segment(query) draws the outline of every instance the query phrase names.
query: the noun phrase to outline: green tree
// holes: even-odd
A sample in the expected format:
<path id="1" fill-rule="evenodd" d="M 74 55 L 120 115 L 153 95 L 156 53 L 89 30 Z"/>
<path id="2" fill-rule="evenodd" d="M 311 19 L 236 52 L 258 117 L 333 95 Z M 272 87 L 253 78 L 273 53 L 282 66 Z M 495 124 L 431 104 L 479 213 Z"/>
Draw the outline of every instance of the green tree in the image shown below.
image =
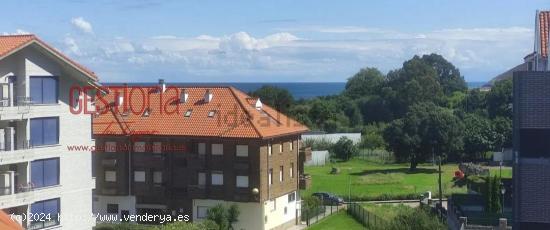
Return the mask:
<path id="1" fill-rule="evenodd" d="M 337 157 L 341 159 L 346 161 L 348 160 L 353 156 L 357 155 L 359 151 L 357 147 L 357 146 L 354 145 L 353 141 L 348 138 L 344 136 L 342 136 L 333 146 L 332 148 L 335 155 Z"/>
<path id="2" fill-rule="evenodd" d="M 501 148 L 510 147 L 512 146 L 512 121 L 511 119 L 507 117 L 497 116 L 492 121 L 495 132 L 497 134 L 495 140 L 495 149 L 500 150 Z"/>
<path id="3" fill-rule="evenodd" d="M 414 56 L 412 59 L 405 62 L 402 68 L 394 71 L 390 71 L 387 76 L 387 88 L 382 90 L 386 100 L 390 101 L 390 108 L 395 117 L 403 117 L 409 109 L 409 107 L 417 103 L 428 102 L 439 104 L 443 101 L 443 92 L 438 80 L 438 76 L 435 68 L 429 65 L 418 56 Z"/>
<path id="4" fill-rule="evenodd" d="M 422 56 L 421 60 L 425 62 L 430 66 L 431 66 L 435 69 L 440 84 L 445 94 L 449 95 L 457 91 L 465 92 L 467 90 L 467 86 L 464 78 L 460 75 L 460 71 L 453 64 L 449 62 L 441 55 L 432 53 L 432 54 Z"/>
<path id="5" fill-rule="evenodd" d="M 487 95 L 487 107 L 489 116 L 492 118 L 499 116 L 505 117 L 511 119 L 512 117 L 512 94 L 513 88 L 511 79 L 507 79 L 505 80 L 497 81 L 491 89 Z"/>
<path id="6" fill-rule="evenodd" d="M 467 114 L 464 119 L 465 128 L 464 131 L 464 151 L 470 159 L 479 159 L 482 154 L 495 148 L 495 142 L 498 135 L 495 131 L 490 120 L 479 115 L 473 114 Z"/>
<path id="7" fill-rule="evenodd" d="M 465 112 L 470 113 L 476 113 L 482 115 L 487 115 L 487 104 L 486 100 L 487 94 L 486 92 L 480 91 L 480 89 L 473 89 L 468 91 L 468 93 L 465 98 L 462 102 L 462 106 L 461 107 Z"/>
<path id="8" fill-rule="evenodd" d="M 288 90 L 273 86 L 265 85 L 249 94 L 253 96 L 258 98 L 264 103 L 273 107 L 280 112 L 286 113 L 293 104 L 294 103 L 294 99 L 292 95 Z"/>
<path id="9" fill-rule="evenodd" d="M 362 69 L 352 77 L 348 79 L 345 88 L 344 94 L 352 98 L 358 98 L 362 96 L 376 94 L 384 81 L 384 76 L 378 69 L 374 68 L 365 68 Z"/>
<path id="10" fill-rule="evenodd" d="M 413 106 L 404 118 L 393 121 L 386 129 L 384 133 L 384 137 L 389 146 L 389 150 L 394 152 L 394 154 L 398 160 L 402 161 L 407 158 L 410 162 L 410 169 L 415 170 L 417 165 L 432 156 L 432 152 L 443 155 L 456 155 L 463 149 L 463 139 L 462 135 L 463 129 L 463 125 L 457 117 L 450 110 L 437 106 L 432 103 L 421 103 Z"/>
<path id="11" fill-rule="evenodd" d="M 207 219 L 212 221 L 217 224 L 219 230 L 226 230 L 233 229 L 233 224 L 238 221 L 238 217 L 240 213 L 237 205 L 233 204 L 228 207 L 221 204 L 219 204 L 207 210 Z"/>

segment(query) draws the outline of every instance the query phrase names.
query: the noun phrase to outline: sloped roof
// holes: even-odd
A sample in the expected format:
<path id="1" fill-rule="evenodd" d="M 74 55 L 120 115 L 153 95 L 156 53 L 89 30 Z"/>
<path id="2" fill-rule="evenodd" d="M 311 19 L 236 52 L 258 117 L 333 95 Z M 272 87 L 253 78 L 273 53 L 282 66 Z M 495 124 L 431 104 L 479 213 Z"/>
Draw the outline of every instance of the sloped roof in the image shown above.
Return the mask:
<path id="1" fill-rule="evenodd" d="M 256 99 L 232 87 L 210 87 L 195 86 L 183 88 L 168 87 L 162 95 L 156 87 L 135 87 L 129 86 L 122 106 L 114 106 L 115 95 L 123 95 L 123 87 L 109 87 L 109 93 L 102 98 L 95 101 L 99 109 L 93 120 L 93 131 L 95 135 L 137 135 L 141 134 L 154 135 L 177 136 L 213 137 L 244 138 L 265 138 L 303 133 L 308 130 L 305 126 L 270 107 L 264 104 L 260 110 L 255 108 Z M 189 94 L 188 99 L 185 103 L 178 100 L 183 89 Z M 211 102 L 205 102 L 204 96 L 208 89 L 212 94 Z M 188 110 L 192 110 L 191 115 L 187 117 L 183 116 Z M 149 108 L 149 115 L 144 117 L 145 108 Z M 212 118 L 207 115 L 212 111 L 216 111 Z"/>
<path id="2" fill-rule="evenodd" d="M 79 64 L 66 56 L 57 50 L 41 40 L 36 36 L 32 34 L 27 35 L 0 35 L 0 60 L 32 44 L 36 44 L 50 52 L 59 58 L 64 61 L 77 70 L 96 81 L 99 79 L 94 72 Z"/>
<path id="3" fill-rule="evenodd" d="M 539 14 L 539 28 L 540 38 L 541 50 L 541 54 L 544 58 L 548 56 L 548 41 L 549 37 L 550 19 L 550 11 L 541 11 Z"/>

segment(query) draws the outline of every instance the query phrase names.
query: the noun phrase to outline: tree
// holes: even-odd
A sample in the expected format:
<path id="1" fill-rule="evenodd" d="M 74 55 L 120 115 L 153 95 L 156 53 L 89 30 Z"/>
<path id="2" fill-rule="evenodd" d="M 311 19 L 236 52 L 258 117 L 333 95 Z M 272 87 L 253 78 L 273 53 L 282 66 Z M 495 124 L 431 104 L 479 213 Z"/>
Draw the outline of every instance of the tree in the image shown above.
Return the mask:
<path id="1" fill-rule="evenodd" d="M 402 161 L 406 159 L 410 161 L 410 169 L 415 170 L 418 163 L 422 162 L 429 158 L 434 153 L 444 155 L 456 155 L 463 147 L 463 140 L 462 135 L 463 129 L 463 125 L 460 121 L 450 110 L 437 106 L 432 103 L 421 103 L 412 106 L 404 118 L 393 121 L 386 129 L 384 133 L 384 137 L 389 146 L 389 150 L 394 152 L 394 154 L 398 160 Z"/>
<path id="2" fill-rule="evenodd" d="M 417 103 L 428 102 L 432 102 L 437 104 L 441 104 L 444 95 L 441 87 L 439 83 L 437 73 L 434 67 L 429 65 L 418 56 L 414 56 L 412 59 L 405 62 L 402 68 L 394 71 L 390 71 L 387 76 L 387 88 L 383 89 L 382 90 L 386 100 L 390 101 L 390 108 L 395 117 L 403 117 L 409 109 L 409 107 Z"/>
<path id="3" fill-rule="evenodd" d="M 462 102 L 462 106 L 461 106 L 466 113 L 476 113 L 482 115 L 487 115 L 487 103 L 486 101 L 487 93 L 482 91 L 479 89 L 473 89 L 468 91 L 468 93 L 465 98 Z"/>
<path id="4" fill-rule="evenodd" d="M 438 79 L 443 91 L 446 95 L 450 95 L 454 92 L 459 91 L 463 92 L 467 90 L 467 86 L 464 78 L 460 75 L 460 71 L 453 64 L 449 62 L 441 55 L 432 53 L 428 55 L 423 55 L 421 59 L 423 61 L 434 68 L 437 74 Z"/>
<path id="5" fill-rule="evenodd" d="M 353 77 L 349 78 L 346 84 L 344 94 L 352 98 L 358 98 L 362 96 L 368 95 L 372 95 L 377 93 L 384 80 L 384 76 L 378 69 L 374 68 L 364 68 L 357 72 Z"/>
<path id="6" fill-rule="evenodd" d="M 292 95 L 288 90 L 273 86 L 265 85 L 249 94 L 253 96 L 258 98 L 264 103 L 273 107 L 280 112 L 286 113 L 293 104 L 294 103 L 294 99 Z"/>
<path id="7" fill-rule="evenodd" d="M 464 131 L 464 152 L 472 159 L 480 159 L 481 154 L 494 149 L 495 145 L 496 139 L 498 135 L 495 131 L 493 126 L 490 120 L 479 115 L 473 114 L 467 114 L 464 119 L 465 128 Z"/>
<path id="8" fill-rule="evenodd" d="M 353 141 L 348 138 L 344 136 L 342 136 L 333 146 L 333 151 L 336 157 L 346 161 L 350 159 L 353 156 L 357 155 L 359 151 L 357 147 L 357 146 L 354 145 Z"/>
<path id="9" fill-rule="evenodd" d="M 496 116 L 492 121 L 495 132 L 497 135 L 495 139 L 495 143 L 494 144 L 496 149 L 499 150 L 502 148 L 508 147 L 512 146 L 512 120 L 509 118 L 500 116 Z"/>
<path id="10" fill-rule="evenodd" d="M 499 116 L 505 117 L 511 119 L 512 117 L 512 94 L 513 88 L 511 79 L 507 79 L 505 80 L 497 81 L 493 87 L 492 87 L 487 96 L 487 107 L 489 116 L 492 118 Z"/>
<path id="11" fill-rule="evenodd" d="M 489 213 L 498 213 L 501 209 L 501 194 L 500 196 L 501 183 L 500 179 L 495 175 L 496 176 L 492 177 L 489 176 L 485 178 L 484 194 L 485 202 L 485 211 Z"/>
<path id="12" fill-rule="evenodd" d="M 228 207 L 225 206 L 221 204 L 219 204 L 207 210 L 207 219 L 212 221 L 218 225 L 219 229 L 220 230 L 226 230 L 233 229 L 233 224 L 238 221 L 238 217 L 240 213 L 240 212 L 237 205 L 233 204 Z"/>

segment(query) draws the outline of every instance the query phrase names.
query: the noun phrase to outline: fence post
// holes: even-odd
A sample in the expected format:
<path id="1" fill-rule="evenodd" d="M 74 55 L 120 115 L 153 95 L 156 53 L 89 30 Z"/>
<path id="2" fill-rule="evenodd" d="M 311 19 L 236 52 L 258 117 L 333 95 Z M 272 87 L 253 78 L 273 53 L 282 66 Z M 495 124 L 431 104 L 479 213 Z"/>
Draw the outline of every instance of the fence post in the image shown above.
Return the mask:
<path id="1" fill-rule="evenodd" d="M 497 229 L 502 230 L 506 230 L 507 228 L 507 219 L 505 218 L 500 218 L 499 221 L 499 228 Z"/>

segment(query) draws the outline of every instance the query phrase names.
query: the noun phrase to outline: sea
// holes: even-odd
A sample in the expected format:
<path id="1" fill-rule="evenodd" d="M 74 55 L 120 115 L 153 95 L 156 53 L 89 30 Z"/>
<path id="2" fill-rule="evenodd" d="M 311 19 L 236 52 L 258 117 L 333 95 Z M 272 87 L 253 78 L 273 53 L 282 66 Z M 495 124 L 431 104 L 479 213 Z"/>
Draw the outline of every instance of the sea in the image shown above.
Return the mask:
<path id="1" fill-rule="evenodd" d="M 217 83 L 172 83 L 168 82 L 167 84 L 181 87 L 193 85 L 212 86 L 232 86 L 239 89 L 244 92 L 250 92 L 258 89 L 265 85 L 269 85 L 286 89 L 292 94 L 295 99 L 308 99 L 320 96 L 336 95 L 342 92 L 345 88 L 346 82 L 252 82 L 239 82 Z M 487 82 L 467 82 L 468 88 L 479 88 Z M 133 83 L 130 85 L 136 85 L 147 86 L 154 85 L 154 83 Z M 123 83 L 104 83 L 104 85 L 120 85 Z"/>

